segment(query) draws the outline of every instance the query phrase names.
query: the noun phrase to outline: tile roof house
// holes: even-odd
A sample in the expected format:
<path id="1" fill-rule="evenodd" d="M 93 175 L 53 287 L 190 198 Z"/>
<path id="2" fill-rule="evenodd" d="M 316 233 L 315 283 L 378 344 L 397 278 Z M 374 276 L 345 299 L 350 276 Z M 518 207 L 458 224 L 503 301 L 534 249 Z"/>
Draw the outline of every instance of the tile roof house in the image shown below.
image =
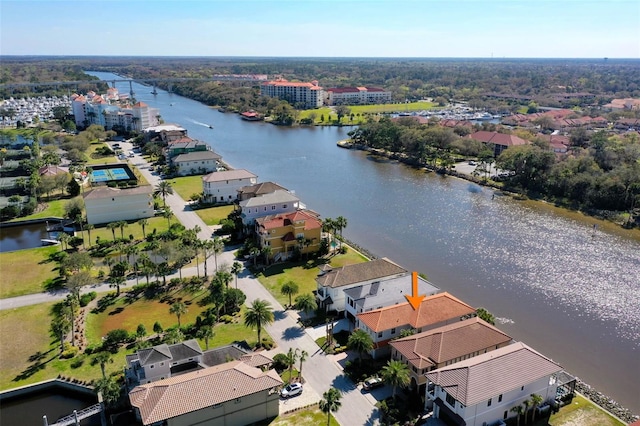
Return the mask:
<path id="1" fill-rule="evenodd" d="M 497 157 L 506 149 L 513 146 L 527 145 L 529 142 L 515 135 L 486 131 L 479 131 L 466 136 L 469 138 L 483 143 L 487 145 L 493 146 L 494 156 Z"/>
<path id="2" fill-rule="evenodd" d="M 255 220 L 255 230 L 260 248 L 271 247 L 271 261 L 283 261 L 292 257 L 296 252 L 306 255 L 317 252 L 320 248 L 321 242 L 322 222 L 317 213 L 309 210 L 298 210 L 293 212 L 262 217 Z"/>
<path id="3" fill-rule="evenodd" d="M 426 384 L 425 373 L 490 351 L 511 344 L 512 338 L 478 317 L 474 317 L 403 338 L 398 339 L 390 342 L 392 359 L 402 361 L 408 364 L 412 380 L 412 387 L 419 386 Z"/>
<path id="4" fill-rule="evenodd" d="M 349 265 L 339 268 L 326 268 L 322 270 L 316 279 L 317 285 L 316 297 L 318 305 L 328 310 L 334 310 L 340 313 L 346 310 L 346 301 L 345 290 L 380 281 L 384 279 L 388 279 L 408 275 L 408 271 L 386 258 L 382 258 L 367 262 Z"/>
<path id="5" fill-rule="evenodd" d="M 428 381 L 426 396 L 427 409 L 433 404 L 433 417 L 454 425 L 473 425 L 492 424 L 498 421 L 503 421 L 516 415 L 511 409 L 521 405 L 533 394 L 540 395 L 546 403 L 555 401 L 558 382 L 556 375 L 562 372 L 561 366 L 521 342 L 517 342 L 512 344 L 450 365 L 430 372 L 426 374 Z"/>
<path id="6" fill-rule="evenodd" d="M 412 291 L 413 277 L 409 274 L 372 282 L 344 290 L 346 298 L 345 309 L 346 316 L 355 321 L 356 314 L 406 302 L 406 295 L 410 295 Z M 440 289 L 415 273 L 418 286 L 418 294 L 428 296 L 439 293 Z"/>
<path id="7" fill-rule="evenodd" d="M 234 169 L 236 170 L 217 171 L 209 174 L 202 177 L 203 187 L 204 201 L 211 203 L 231 203 L 236 201 L 238 197 L 238 190 L 244 186 L 256 184 L 258 176 L 244 169 Z"/>
<path id="8" fill-rule="evenodd" d="M 244 226 L 253 228 L 256 219 L 265 216 L 296 212 L 295 211 L 304 207 L 298 197 L 287 191 L 281 190 L 276 190 L 274 192 L 240 201 L 239 205 L 241 212 L 240 216 Z"/>
<path id="9" fill-rule="evenodd" d="M 278 389 L 283 383 L 275 370 L 263 371 L 255 367 L 250 366 L 241 361 L 233 361 L 226 363 L 136 387 L 128 395 L 138 421 L 145 425 L 163 424 L 168 426 L 194 424 L 211 424 L 240 425 L 251 424 L 279 415 L 279 400 Z"/>
<path id="10" fill-rule="evenodd" d="M 250 198 L 274 192 L 277 190 L 282 190 L 287 191 L 289 190 L 276 183 L 270 182 L 262 182 L 254 185 L 244 186 L 238 190 L 238 198 L 241 202 Z"/>
<path id="11" fill-rule="evenodd" d="M 219 163 L 222 157 L 216 153 L 210 150 L 204 151 L 197 151 L 180 154 L 172 158 L 171 162 L 177 169 L 177 174 L 181 176 L 210 173 L 217 171 L 220 164 Z"/>
<path id="12" fill-rule="evenodd" d="M 127 384 L 131 387 L 156 381 L 225 363 L 231 360 L 240 360 L 253 367 L 261 368 L 268 367 L 274 360 L 262 354 L 252 352 L 248 345 L 233 344 L 202 351 L 197 341 L 192 339 L 172 345 L 161 344 L 150 348 L 141 349 L 137 353 L 126 356 L 127 366 L 125 370 Z"/>
<path id="13" fill-rule="evenodd" d="M 356 327 L 365 330 L 372 338 L 375 345 L 370 355 L 374 358 L 388 354 L 390 350 L 388 345 L 390 340 L 399 336 L 401 331 L 405 329 L 415 329 L 418 333 L 453 323 L 475 316 L 477 310 L 446 292 L 443 292 L 424 298 L 416 310 L 408 302 L 357 314 Z"/>
<path id="14" fill-rule="evenodd" d="M 69 169 L 65 167 L 63 167 L 56 165 L 47 165 L 40 168 L 39 171 L 40 176 L 55 176 L 59 174 L 64 174 L 69 173 Z"/>

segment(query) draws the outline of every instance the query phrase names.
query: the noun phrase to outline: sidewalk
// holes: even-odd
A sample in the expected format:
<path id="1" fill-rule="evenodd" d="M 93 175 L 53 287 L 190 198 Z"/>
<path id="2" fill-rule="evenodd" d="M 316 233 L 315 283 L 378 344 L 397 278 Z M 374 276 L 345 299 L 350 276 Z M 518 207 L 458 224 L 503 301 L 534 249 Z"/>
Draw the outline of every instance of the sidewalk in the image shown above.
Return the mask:
<path id="1" fill-rule="evenodd" d="M 249 306 L 256 298 L 268 301 L 273 308 L 275 321 L 264 328 L 270 334 L 277 346 L 270 354 L 285 353 L 291 348 L 305 351 L 309 354 L 307 359 L 303 364 L 303 376 L 305 380 L 303 395 L 280 402 L 280 412 L 284 413 L 319 401 L 322 394 L 332 386 L 343 392 L 342 409 L 333 415 L 341 425 L 379 425 L 379 415 L 373 401 L 365 397 L 351 381 L 344 376 L 340 364 L 330 356 L 326 356 L 317 345 L 313 336 L 318 332 L 314 329 L 306 330 L 299 326 L 297 312 L 285 310 L 280 304 L 245 267 L 238 277 L 238 286 L 247 296 L 245 305 Z M 197 224 L 202 230 L 199 234 L 200 239 L 211 239 L 211 230 L 190 206 L 175 193 L 165 199 L 177 219 L 188 229 L 193 229 Z M 35 294 L 0 300 L 0 310 L 60 300 L 66 297 L 67 291 L 62 290 L 55 292 Z M 162 180 L 148 170 L 148 165 L 140 155 L 136 155 L 131 161 L 152 186 L 156 185 Z M 231 264 L 236 260 L 234 256 L 235 247 L 226 250 L 217 256 L 218 265 Z M 83 289 L 82 293 L 94 291 L 99 293 L 113 291 L 109 284 L 102 283 Z M 182 269 L 182 277 L 196 276 L 197 271 L 196 266 Z M 136 279 L 130 279 L 120 288 L 125 291 L 136 283 Z M 178 271 L 166 277 L 169 279 L 180 276 Z M 214 260 L 212 255 L 208 260 L 212 266 Z M 139 282 L 146 282 L 146 278 L 141 278 Z M 209 271 L 214 271 L 210 265 Z"/>

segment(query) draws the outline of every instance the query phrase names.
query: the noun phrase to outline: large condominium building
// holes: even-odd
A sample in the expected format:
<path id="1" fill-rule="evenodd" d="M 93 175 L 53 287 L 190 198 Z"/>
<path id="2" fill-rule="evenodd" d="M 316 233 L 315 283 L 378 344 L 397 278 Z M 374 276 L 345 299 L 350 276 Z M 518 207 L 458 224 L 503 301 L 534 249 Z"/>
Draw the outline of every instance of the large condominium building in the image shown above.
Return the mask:
<path id="1" fill-rule="evenodd" d="M 85 95 L 72 95 L 72 111 L 74 115 L 75 122 L 78 127 L 88 127 L 89 125 L 96 124 L 103 126 L 107 130 L 120 127 L 125 130 L 131 131 L 132 130 L 139 131 L 158 124 L 159 110 L 151 107 L 142 102 L 137 102 L 132 106 L 127 97 L 123 97 L 118 94 L 117 89 L 110 88 L 107 94 L 99 95 L 94 92 L 90 92 Z"/>
<path id="2" fill-rule="evenodd" d="M 260 95 L 265 96 L 276 97 L 289 102 L 293 105 L 298 104 L 302 104 L 307 108 L 317 108 L 322 106 L 324 101 L 324 92 L 323 88 L 319 86 L 317 81 L 307 82 L 290 82 L 284 79 L 279 79 L 263 83 L 261 86 Z"/>
<path id="3" fill-rule="evenodd" d="M 339 88 L 331 88 L 326 90 L 327 96 L 327 101 L 328 105 L 352 105 L 375 104 L 379 104 L 390 103 L 392 100 L 392 93 L 381 88 L 369 87 L 341 87 Z"/>

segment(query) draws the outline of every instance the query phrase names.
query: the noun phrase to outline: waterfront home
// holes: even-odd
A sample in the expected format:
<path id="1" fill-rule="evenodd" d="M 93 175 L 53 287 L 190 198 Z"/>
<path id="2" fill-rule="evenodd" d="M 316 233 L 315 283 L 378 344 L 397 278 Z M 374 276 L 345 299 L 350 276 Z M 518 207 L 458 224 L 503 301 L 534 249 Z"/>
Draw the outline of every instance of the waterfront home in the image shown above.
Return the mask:
<path id="1" fill-rule="evenodd" d="M 190 137 L 184 137 L 168 143 L 167 147 L 165 151 L 167 158 L 171 159 L 176 156 L 183 154 L 195 152 L 203 152 L 209 150 L 209 146 L 207 143 L 189 138 Z"/>
<path id="2" fill-rule="evenodd" d="M 365 312 L 384 307 L 407 302 L 406 296 L 412 294 L 413 277 L 406 274 L 399 276 L 386 278 L 349 288 L 344 290 L 345 298 L 345 313 L 348 318 L 355 322 L 356 316 L 359 313 Z M 441 290 L 425 279 L 416 275 L 418 294 L 428 296 L 439 293 Z"/>
<path id="3" fill-rule="evenodd" d="M 159 141 L 165 144 L 187 137 L 187 130 L 178 125 L 165 123 L 156 126 L 152 126 L 145 129 L 144 130 L 145 141 Z"/>
<path id="4" fill-rule="evenodd" d="M 274 192 L 244 200 L 239 203 L 239 207 L 241 211 L 240 217 L 244 226 L 253 228 L 255 220 L 258 218 L 276 214 L 290 213 L 294 212 L 303 207 L 300 202 L 299 198 L 287 191 L 281 190 L 276 190 Z"/>
<path id="5" fill-rule="evenodd" d="M 253 110 L 249 110 L 251 111 L 246 111 L 241 113 L 240 115 L 242 119 L 249 121 L 259 121 L 264 119 L 263 115 Z"/>
<path id="6" fill-rule="evenodd" d="M 251 424 L 275 417 L 279 414 L 279 397 L 278 390 L 283 383 L 275 370 L 264 371 L 238 360 L 135 387 L 129 394 L 129 399 L 137 420 L 144 425 L 159 425 L 176 426 L 200 424 L 216 424 L 234 426 Z"/>
<path id="7" fill-rule="evenodd" d="M 149 185 L 145 185 L 131 188 L 114 188 L 106 186 L 97 187 L 87 192 L 83 195 L 86 213 L 87 223 L 92 225 L 118 221 L 129 221 L 152 217 L 154 216 L 153 199 L 153 188 Z"/>
<path id="8" fill-rule="evenodd" d="M 126 356 L 127 367 L 125 369 L 126 382 L 130 388 L 142 384 L 146 384 L 178 375 L 225 363 L 231 360 L 240 360 L 253 367 L 266 368 L 274 361 L 266 355 L 252 352 L 248 345 L 236 344 L 228 345 L 202 351 L 197 341 L 192 339 L 171 345 L 162 344 L 139 350 L 134 354 Z"/>
<path id="9" fill-rule="evenodd" d="M 218 171 L 202 176 L 203 186 L 204 201 L 208 203 L 232 203 L 236 201 L 238 197 L 238 190 L 243 187 L 249 185 L 256 184 L 258 176 L 244 169 L 237 169 L 235 170 Z"/>
<path id="10" fill-rule="evenodd" d="M 270 182 L 259 183 L 243 187 L 238 190 L 238 198 L 241 202 L 250 198 L 263 195 L 274 192 L 277 190 L 281 190 L 288 191 L 288 189 L 276 183 Z"/>
<path id="11" fill-rule="evenodd" d="M 424 298 L 415 310 L 409 302 L 357 314 L 356 327 L 360 328 L 369 333 L 375 345 L 371 352 L 371 357 L 376 358 L 388 355 L 390 351 L 389 342 L 393 339 L 399 337 L 402 330 L 413 329 L 418 333 L 453 323 L 475 316 L 475 309 L 448 293 L 444 292 L 429 296 Z"/>
<path id="12" fill-rule="evenodd" d="M 503 347 L 427 373 L 426 409 L 433 407 L 433 416 L 451 425 L 460 425 L 477 426 L 496 424 L 519 415 L 511 409 L 519 406 L 525 408 L 524 401 L 528 401 L 532 394 L 539 395 L 544 403 L 554 403 L 558 385 L 557 375 L 563 371 L 561 366 L 521 342 L 517 342 Z"/>
<path id="13" fill-rule="evenodd" d="M 267 247 L 271 248 L 270 261 L 283 261 L 289 259 L 296 253 L 303 255 L 317 252 L 320 248 L 322 228 L 322 222 L 318 214 L 309 210 L 298 210 L 293 212 L 266 216 L 255 219 L 255 229 L 260 249 Z"/>
<path id="14" fill-rule="evenodd" d="M 466 136 L 469 138 L 483 143 L 492 150 L 496 158 L 505 150 L 510 147 L 515 146 L 527 145 L 529 142 L 515 135 L 485 131 L 478 131 Z"/>
<path id="15" fill-rule="evenodd" d="M 402 361 L 408 365 L 410 372 L 412 389 L 427 383 L 425 373 L 505 346 L 512 343 L 512 338 L 478 317 L 468 319 L 399 339 L 390 342 L 392 359 Z"/>
<path id="16" fill-rule="evenodd" d="M 176 167 L 178 175 L 182 176 L 208 173 L 217 171 L 220 165 L 221 156 L 214 152 L 209 150 L 197 151 L 180 154 L 171 159 L 171 164 Z"/>
<path id="17" fill-rule="evenodd" d="M 322 269 L 316 279 L 317 285 L 316 298 L 318 302 L 318 306 L 323 308 L 327 311 L 335 311 L 339 314 L 343 313 L 346 308 L 346 298 L 345 291 L 357 287 L 359 287 L 389 279 L 401 277 L 406 277 L 411 278 L 407 270 L 398 265 L 386 258 L 382 258 L 367 262 L 349 265 L 339 268 L 332 268 L 326 264 Z"/>

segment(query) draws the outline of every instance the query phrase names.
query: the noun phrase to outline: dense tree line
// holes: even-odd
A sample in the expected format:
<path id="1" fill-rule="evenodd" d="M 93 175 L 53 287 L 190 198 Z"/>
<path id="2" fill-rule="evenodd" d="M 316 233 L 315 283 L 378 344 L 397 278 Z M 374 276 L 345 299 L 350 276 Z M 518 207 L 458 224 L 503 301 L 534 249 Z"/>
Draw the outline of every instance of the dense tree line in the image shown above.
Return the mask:
<path id="1" fill-rule="evenodd" d="M 529 145 L 512 147 L 504 151 L 495 161 L 497 168 L 511 172 L 503 179 L 506 186 L 526 193 L 573 205 L 577 208 L 622 211 L 632 210 L 640 205 L 640 138 L 636 132 L 622 135 L 609 135 L 604 130 L 585 137 L 580 130 L 573 135 L 571 151 L 566 155 L 557 157 L 543 140 L 534 138 Z M 376 122 L 366 124 L 349 133 L 353 142 L 369 148 L 380 149 L 407 156 L 417 163 L 444 169 L 450 168 L 455 158 L 478 157 L 480 161 L 480 169 L 493 162 L 492 151 L 480 143 L 459 136 L 454 129 L 445 128 L 434 123 L 424 126 L 410 120 L 394 121 L 384 118 Z M 479 178 L 484 174 L 480 171 Z"/>
<path id="2" fill-rule="evenodd" d="M 383 87 L 391 91 L 395 102 L 421 99 L 426 97 L 469 101 L 471 105 L 499 112 L 512 111 L 535 100 L 539 104 L 547 106 L 564 106 L 602 104 L 615 97 L 640 97 L 640 65 L 637 61 L 617 59 L 603 60 L 527 59 L 451 59 L 353 58 L 207 58 L 130 58 L 108 57 L 80 58 L 9 58 L 0 65 L 0 83 L 39 81 L 92 79 L 81 73 L 83 69 L 111 72 L 139 79 L 182 77 L 206 78 L 218 74 L 267 74 L 271 77 L 279 76 L 295 81 L 318 80 L 324 88 L 362 85 Z M 172 91 L 214 105 L 231 106 L 239 109 L 269 109 L 264 100 L 260 99 L 257 85 L 234 83 L 174 83 Z M 487 94 L 503 94 L 511 98 L 494 97 Z M 584 92 L 593 94 L 593 97 L 580 97 Z"/>

